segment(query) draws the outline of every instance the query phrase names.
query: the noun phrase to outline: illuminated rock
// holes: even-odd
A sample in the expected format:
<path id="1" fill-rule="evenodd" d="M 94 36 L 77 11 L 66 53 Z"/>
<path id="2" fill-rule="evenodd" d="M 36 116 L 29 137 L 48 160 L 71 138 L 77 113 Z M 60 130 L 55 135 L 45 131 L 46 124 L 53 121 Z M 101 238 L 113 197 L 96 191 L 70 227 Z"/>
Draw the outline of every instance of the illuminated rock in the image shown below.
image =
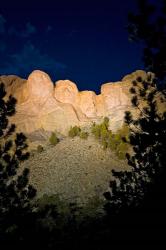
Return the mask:
<path id="1" fill-rule="evenodd" d="M 78 89 L 75 83 L 72 82 L 68 80 L 61 80 L 57 81 L 55 85 L 54 96 L 57 100 L 63 103 L 67 103 L 74 104 L 76 100 L 78 93 Z"/>
<path id="2" fill-rule="evenodd" d="M 54 88 L 53 83 L 50 78 L 47 74 L 41 71 L 37 70 L 35 70 L 30 74 L 26 83 L 27 87 L 28 88 L 26 88 L 29 95 L 29 98 L 33 98 L 38 99 L 41 103 L 43 102 L 43 98 L 47 98 L 51 96 L 53 96 L 53 92 Z"/>
<path id="3" fill-rule="evenodd" d="M 66 135 L 70 127 L 75 125 L 82 126 L 88 126 L 94 122 L 100 122 L 106 115 L 110 120 L 110 129 L 115 130 L 122 126 L 124 118 L 124 112 L 131 109 L 131 96 L 129 90 L 132 85 L 132 81 L 136 78 L 141 77 L 143 80 L 151 74 L 143 71 L 137 71 L 124 77 L 120 82 L 111 83 L 106 83 L 101 86 L 101 94 L 97 95 L 92 91 L 79 91 L 75 83 L 68 80 L 63 80 L 57 81 L 54 85 L 49 76 L 45 73 L 36 69 L 30 75 L 27 81 L 16 76 L 1 76 L 0 79 L 5 85 L 7 96 L 12 95 L 17 99 L 16 114 L 11 119 L 12 122 L 16 124 L 18 130 L 29 133 L 39 129 L 43 129 L 47 131 L 57 131 Z"/>
<path id="4" fill-rule="evenodd" d="M 88 118 L 92 117 L 92 118 L 97 116 L 96 107 L 96 94 L 92 91 L 81 91 L 77 97 L 76 105 L 79 107 L 83 114 L 85 114 Z"/>

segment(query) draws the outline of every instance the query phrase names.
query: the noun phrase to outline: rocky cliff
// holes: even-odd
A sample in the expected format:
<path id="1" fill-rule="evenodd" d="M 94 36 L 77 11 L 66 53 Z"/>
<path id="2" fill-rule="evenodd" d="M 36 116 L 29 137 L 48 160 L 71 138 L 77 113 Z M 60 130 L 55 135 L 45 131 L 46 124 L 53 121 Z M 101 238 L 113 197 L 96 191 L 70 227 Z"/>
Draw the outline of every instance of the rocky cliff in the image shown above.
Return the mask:
<path id="1" fill-rule="evenodd" d="M 124 77 L 122 81 L 105 83 L 101 87 L 101 92 L 98 96 L 94 91 L 79 91 L 76 84 L 68 80 L 59 80 L 54 84 L 46 73 L 35 69 L 29 76 L 27 80 L 14 76 L 0 76 L 0 82 L 4 82 L 7 95 L 13 95 L 17 100 L 16 113 L 10 120 L 17 125 L 18 131 L 22 131 L 28 133 L 41 129 L 48 131 L 57 131 L 65 135 L 68 131 L 70 127 L 76 125 L 81 126 L 87 126 L 94 122 L 100 122 L 106 115 L 110 120 L 110 129 L 115 130 L 122 126 L 125 111 L 131 109 L 131 96 L 129 90 L 132 85 L 133 80 L 138 77 L 145 79 L 148 73 L 140 70 Z"/>

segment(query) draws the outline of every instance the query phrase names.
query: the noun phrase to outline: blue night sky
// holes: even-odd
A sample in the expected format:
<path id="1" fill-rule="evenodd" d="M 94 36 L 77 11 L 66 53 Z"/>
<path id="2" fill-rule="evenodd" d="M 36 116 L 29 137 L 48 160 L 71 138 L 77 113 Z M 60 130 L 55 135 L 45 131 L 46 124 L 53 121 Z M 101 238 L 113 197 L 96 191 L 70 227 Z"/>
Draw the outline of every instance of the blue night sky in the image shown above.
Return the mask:
<path id="1" fill-rule="evenodd" d="M 127 30 L 126 29 L 128 12 L 136 11 L 136 1 L 130 0 L 111 0 L 107 2 L 101 1 L 71 1 L 33 1 L 29 0 L 21 3 L 16 1 L 6 1 L 0 5 L 0 74 L 14 74 L 26 78 L 33 70 L 38 69 L 42 70 L 48 73 L 54 82 L 59 79 L 69 79 L 77 83 L 80 90 L 90 89 L 98 91 L 101 84 L 105 82 L 119 80 L 125 75 L 137 69 L 143 69 L 143 65 L 141 61 L 141 49 L 140 45 L 129 42 Z"/>

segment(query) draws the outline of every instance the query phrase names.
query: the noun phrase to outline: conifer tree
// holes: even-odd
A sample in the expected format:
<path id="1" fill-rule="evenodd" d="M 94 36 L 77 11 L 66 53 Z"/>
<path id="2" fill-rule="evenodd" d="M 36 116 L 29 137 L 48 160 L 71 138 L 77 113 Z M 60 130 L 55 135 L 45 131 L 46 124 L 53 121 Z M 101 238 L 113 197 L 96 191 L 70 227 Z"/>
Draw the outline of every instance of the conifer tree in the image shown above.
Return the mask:
<path id="1" fill-rule="evenodd" d="M 129 143 L 133 146 L 133 155 L 126 154 L 128 163 L 132 170 L 123 172 L 112 171 L 115 179 L 110 182 L 111 192 L 106 192 L 105 197 L 111 202 L 107 205 L 107 209 L 119 211 L 119 209 L 124 208 L 128 209 L 139 205 L 144 198 L 146 193 L 153 193 L 152 189 L 160 190 L 160 194 L 164 188 L 165 168 L 164 168 L 166 157 L 165 158 L 166 146 L 166 89 L 165 85 L 166 77 L 166 46 L 166 1 L 158 1 L 154 4 L 153 4 L 146 0 L 138 0 L 138 13 L 129 13 L 128 18 L 128 30 L 130 40 L 137 43 L 142 43 L 143 47 L 143 62 L 146 70 L 149 70 L 155 74 L 155 78 L 152 79 L 152 74 L 148 73 L 146 80 L 143 80 L 139 77 L 132 82 L 133 86 L 130 91 L 133 96 L 132 99 L 133 106 L 139 111 L 139 116 L 135 120 L 130 112 L 126 112 L 125 122 L 129 125 L 130 131 Z"/>
<path id="2" fill-rule="evenodd" d="M 27 151 L 26 136 L 22 133 L 15 133 L 15 127 L 13 124 L 9 124 L 9 117 L 13 115 L 15 111 L 16 100 L 11 96 L 6 100 L 6 94 L 3 82 L 0 85 L 0 239 L 1 245 L 5 244 L 5 240 L 9 242 L 12 238 L 15 242 L 19 238 L 23 237 L 23 228 L 26 228 L 28 221 L 28 216 L 32 211 L 31 204 L 31 200 L 35 197 L 36 191 L 32 186 L 28 184 L 28 180 L 29 170 L 26 168 L 20 171 L 19 168 L 21 163 L 29 157 L 29 153 Z"/>
<path id="3" fill-rule="evenodd" d="M 111 191 L 105 193 L 105 197 L 111 202 L 106 205 L 107 209 L 116 211 L 130 209 L 139 206 L 147 194 L 151 192 L 154 184 L 161 183 L 161 179 L 165 175 L 166 149 L 166 112 L 164 111 L 166 109 L 166 100 L 164 95 L 158 91 L 153 79 L 151 79 L 151 75 L 147 74 L 147 79 L 143 81 L 139 78 L 133 81 L 133 86 L 130 90 L 133 96 L 132 99 L 132 103 L 139 113 L 136 118 L 133 118 L 131 112 L 126 112 L 125 121 L 128 125 L 130 129 L 129 143 L 132 145 L 133 152 L 126 155 L 131 171 L 120 171 L 120 172 L 113 170 L 113 176 L 116 178 L 110 182 Z M 162 109 L 163 105 L 164 110 Z"/>

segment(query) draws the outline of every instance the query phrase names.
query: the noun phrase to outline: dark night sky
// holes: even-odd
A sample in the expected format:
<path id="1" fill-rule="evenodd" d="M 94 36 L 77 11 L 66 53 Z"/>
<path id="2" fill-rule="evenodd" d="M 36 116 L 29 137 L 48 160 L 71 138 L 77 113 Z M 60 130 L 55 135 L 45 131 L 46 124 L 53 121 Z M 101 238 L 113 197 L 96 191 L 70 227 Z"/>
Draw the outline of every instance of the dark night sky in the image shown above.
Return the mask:
<path id="1" fill-rule="evenodd" d="M 48 73 L 51 77 L 53 81 L 60 79 L 69 79 L 77 83 L 80 90 L 87 89 L 92 89 L 98 91 L 101 83 L 120 80 L 125 75 L 137 69 L 142 69 L 143 67 L 141 60 L 141 49 L 139 45 L 129 42 L 127 30 L 124 28 L 127 24 L 127 12 L 136 10 L 136 1 L 130 0 L 111 0 L 107 2 L 101 1 L 89 1 L 89 3 L 85 1 L 40 1 L 26 1 L 22 4 L 19 2 L 5 0 L 0 6 L 0 54 L 1 58 L 0 67 L 0 74 L 16 74 L 22 77 L 27 77 L 35 69 L 40 69 Z"/>

